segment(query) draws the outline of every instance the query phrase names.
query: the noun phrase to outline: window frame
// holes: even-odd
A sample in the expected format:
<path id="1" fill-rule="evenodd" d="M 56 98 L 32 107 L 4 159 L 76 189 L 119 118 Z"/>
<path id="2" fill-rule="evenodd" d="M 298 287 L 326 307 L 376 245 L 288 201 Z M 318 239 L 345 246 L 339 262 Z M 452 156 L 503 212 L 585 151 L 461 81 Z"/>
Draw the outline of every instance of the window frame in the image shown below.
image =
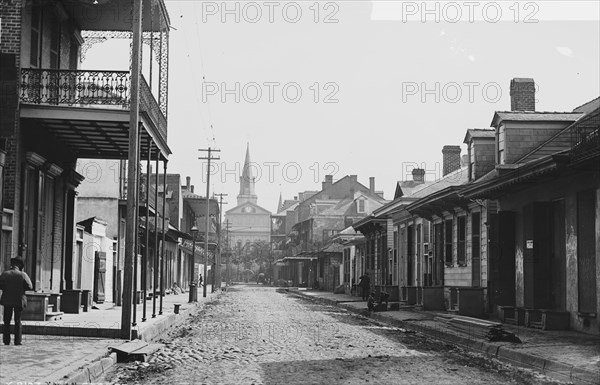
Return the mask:
<path id="1" fill-rule="evenodd" d="M 365 213 L 365 199 L 358 199 L 357 202 L 357 212 L 360 213 Z"/>
<path id="2" fill-rule="evenodd" d="M 453 222 L 454 222 L 453 218 L 449 218 L 443 220 L 444 226 L 444 261 L 447 266 L 453 266 Z"/>
<path id="3" fill-rule="evenodd" d="M 31 13 L 30 44 L 30 66 L 34 68 L 41 68 L 42 39 L 43 35 L 42 36 L 43 25 L 42 21 L 43 17 L 41 5 L 34 2 Z"/>
<path id="4" fill-rule="evenodd" d="M 497 145 L 498 149 L 497 147 L 498 164 L 505 164 L 506 160 L 506 128 L 504 124 L 501 124 L 498 128 Z"/>
<path id="5" fill-rule="evenodd" d="M 475 151 L 474 140 L 472 139 L 469 143 L 469 149 L 468 147 L 469 157 L 469 179 L 470 181 L 475 179 Z"/>
<path id="6" fill-rule="evenodd" d="M 457 217 L 457 265 L 462 267 L 467 266 L 467 252 L 466 243 L 467 235 L 466 237 L 467 229 L 467 223 L 466 216 L 462 215 Z"/>

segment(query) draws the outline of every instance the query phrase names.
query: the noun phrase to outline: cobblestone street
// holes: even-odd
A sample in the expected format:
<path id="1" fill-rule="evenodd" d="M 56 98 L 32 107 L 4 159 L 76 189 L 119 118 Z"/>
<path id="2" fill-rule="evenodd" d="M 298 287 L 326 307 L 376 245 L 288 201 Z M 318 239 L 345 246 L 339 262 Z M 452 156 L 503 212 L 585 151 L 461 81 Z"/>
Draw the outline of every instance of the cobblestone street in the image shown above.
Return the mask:
<path id="1" fill-rule="evenodd" d="M 484 358 L 404 330 L 383 325 L 367 318 L 347 313 L 342 309 L 315 303 L 276 292 L 275 288 L 250 285 L 235 286 L 192 316 L 189 321 L 172 331 L 160 341 L 164 346 L 148 358 L 148 363 L 120 363 L 101 380 L 114 383 L 173 384 L 198 384 L 207 383 L 230 384 L 355 384 L 370 383 L 393 384 L 537 384 L 551 383 L 547 378 Z"/>

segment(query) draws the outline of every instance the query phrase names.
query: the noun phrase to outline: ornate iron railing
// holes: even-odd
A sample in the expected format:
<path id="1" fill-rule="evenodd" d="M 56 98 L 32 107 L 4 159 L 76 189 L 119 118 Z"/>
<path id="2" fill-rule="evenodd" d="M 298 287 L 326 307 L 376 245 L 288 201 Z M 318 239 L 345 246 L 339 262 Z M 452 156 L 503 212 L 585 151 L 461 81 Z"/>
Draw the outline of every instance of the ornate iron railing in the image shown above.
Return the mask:
<path id="1" fill-rule="evenodd" d="M 130 98 L 130 73 L 126 71 L 61 70 L 55 69 L 21 69 L 20 84 L 20 101 L 24 103 L 60 105 L 108 105 L 121 106 L 125 109 L 129 108 Z M 167 134 L 167 120 L 145 79 L 141 76 L 140 89 L 140 110 L 147 113 L 165 139 Z"/>
<path id="2" fill-rule="evenodd" d="M 571 162 L 582 162 L 600 154 L 600 116 L 597 112 L 591 114 L 583 119 L 571 129 Z"/>
<path id="3" fill-rule="evenodd" d="M 127 107 L 129 103 L 129 95 L 130 75 L 128 71 L 96 71 L 41 69 L 22 69 L 20 81 L 20 102 L 39 104 L 68 105 L 86 104 L 109 105 L 120 105 Z"/>
<path id="4" fill-rule="evenodd" d="M 161 110 L 159 105 L 157 101 L 154 97 L 149 86 L 142 75 L 140 83 L 140 110 L 145 112 L 149 115 L 150 119 L 154 122 L 165 139 L 166 141 L 167 135 L 167 121 Z"/>

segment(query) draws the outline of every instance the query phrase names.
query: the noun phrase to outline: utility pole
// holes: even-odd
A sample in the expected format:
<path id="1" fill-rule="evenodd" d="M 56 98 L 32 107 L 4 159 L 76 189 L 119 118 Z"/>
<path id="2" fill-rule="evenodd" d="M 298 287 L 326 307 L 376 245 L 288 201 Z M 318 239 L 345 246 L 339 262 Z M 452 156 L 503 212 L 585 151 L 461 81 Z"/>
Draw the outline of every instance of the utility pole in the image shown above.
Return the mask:
<path id="1" fill-rule="evenodd" d="M 219 210 L 217 235 L 218 237 L 217 245 L 216 268 L 216 287 L 219 288 L 221 287 L 221 259 L 222 255 L 221 244 L 221 235 L 222 211 L 223 203 L 227 204 L 227 202 L 223 202 L 223 197 L 229 195 L 221 193 L 219 194 L 213 194 L 219 197 Z"/>
<path id="2" fill-rule="evenodd" d="M 210 189 L 210 177 L 211 167 L 210 169 L 211 160 L 220 160 L 220 157 L 213 157 L 212 154 L 214 152 L 220 152 L 220 150 L 216 150 L 209 147 L 208 149 L 198 149 L 202 152 L 207 152 L 207 157 L 200 157 L 197 159 L 204 160 L 208 160 L 207 173 L 206 196 L 206 219 L 205 226 L 206 224 L 205 233 L 205 260 L 203 272 L 204 272 L 204 276 L 203 297 L 206 297 L 207 293 L 206 289 L 207 275 L 208 253 L 209 252 L 208 243 L 209 230 L 210 220 L 209 195 Z M 213 279 L 213 286 L 214 284 L 214 278 Z M 214 271 L 212 276 L 214 277 Z"/>
<path id="3" fill-rule="evenodd" d="M 226 237 L 227 262 L 226 273 L 227 278 L 226 281 L 226 285 L 228 285 L 230 281 L 230 269 L 231 251 L 230 244 L 229 231 L 231 227 L 231 225 L 228 219 L 227 219 L 225 223 Z"/>
<path id="4" fill-rule="evenodd" d="M 126 244 L 124 262 L 123 295 L 121 321 L 121 339 L 131 340 L 131 332 L 133 292 L 134 259 L 137 259 L 136 250 L 136 241 L 138 225 L 138 219 L 136 215 L 136 198 L 139 193 L 137 182 L 137 167 L 139 167 L 138 149 L 139 115 L 139 93 L 141 63 L 142 29 L 142 1 L 134 1 L 132 11 L 132 39 L 130 93 L 129 136 L 128 159 L 127 223 L 126 230 Z"/>

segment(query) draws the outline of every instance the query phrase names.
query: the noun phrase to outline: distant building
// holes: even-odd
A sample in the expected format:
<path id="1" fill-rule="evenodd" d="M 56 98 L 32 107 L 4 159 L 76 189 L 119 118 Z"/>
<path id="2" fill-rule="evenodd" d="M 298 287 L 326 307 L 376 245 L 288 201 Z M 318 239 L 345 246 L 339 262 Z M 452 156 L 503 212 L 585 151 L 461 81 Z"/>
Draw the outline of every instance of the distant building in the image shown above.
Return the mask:
<path id="1" fill-rule="evenodd" d="M 271 232 L 271 212 L 261 207 L 257 204 L 258 198 L 255 192 L 255 178 L 252 171 L 252 165 L 250 159 L 249 144 L 246 153 L 244 165 L 240 179 L 240 192 L 237 198 L 237 206 L 231 209 L 226 212 L 226 218 L 229 222 L 230 226 L 229 236 L 230 244 L 232 248 L 242 247 L 247 244 L 261 241 L 269 243 Z"/>
<path id="2" fill-rule="evenodd" d="M 367 187 L 357 181 L 357 175 L 347 175 L 334 183 L 332 175 L 326 175 L 322 185 L 321 191 L 303 198 L 294 209 L 295 214 L 294 223 L 288 235 L 289 239 L 289 254 L 283 259 L 290 262 L 289 279 L 295 284 L 322 288 L 331 292 L 342 283 L 343 278 L 340 274 L 340 267 L 343 249 L 340 244 L 332 243 L 332 239 L 341 231 L 345 229 L 354 222 L 363 218 L 387 203 L 381 192 L 375 191 L 375 179 L 370 177 L 370 186 Z M 288 212 L 287 214 L 286 227 L 290 225 Z"/>

